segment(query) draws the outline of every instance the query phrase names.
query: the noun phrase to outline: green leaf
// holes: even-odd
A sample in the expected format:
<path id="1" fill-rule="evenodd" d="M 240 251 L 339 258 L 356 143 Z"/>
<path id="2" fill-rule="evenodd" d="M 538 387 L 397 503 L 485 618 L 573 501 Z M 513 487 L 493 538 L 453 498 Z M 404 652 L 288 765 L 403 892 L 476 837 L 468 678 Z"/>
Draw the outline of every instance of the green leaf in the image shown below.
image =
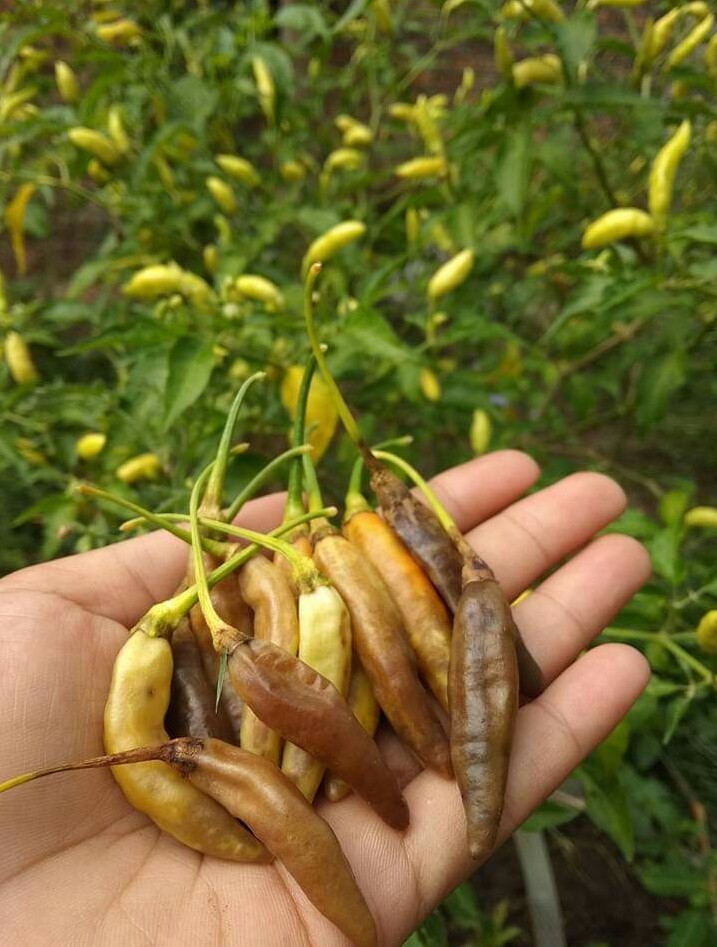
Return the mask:
<path id="1" fill-rule="evenodd" d="M 686 377 L 686 354 L 683 350 L 676 348 L 656 360 L 653 364 L 649 364 L 643 376 L 641 386 L 641 399 L 636 411 L 637 418 L 643 427 L 648 427 L 664 417 L 672 397 L 684 384 Z"/>
<path id="2" fill-rule="evenodd" d="M 582 779 L 586 792 L 587 812 L 592 821 L 600 828 L 609 834 L 618 846 L 626 860 L 633 861 L 635 847 L 634 830 L 626 792 L 619 776 L 606 776 L 592 756 L 577 770 L 577 775 Z"/>
<path id="3" fill-rule="evenodd" d="M 666 527 L 658 532 L 656 536 L 649 542 L 648 547 L 655 572 L 673 585 L 678 585 L 684 575 L 684 568 L 680 554 L 680 548 L 681 532 L 671 527 Z"/>
<path id="4" fill-rule="evenodd" d="M 581 813 L 578 809 L 562 805 L 551 800 L 547 800 L 522 824 L 521 829 L 525 831 L 538 832 L 564 824 L 570 821 Z"/>
<path id="5" fill-rule="evenodd" d="M 217 105 L 219 97 L 218 92 L 197 76 L 185 75 L 170 85 L 167 94 L 167 116 L 170 120 L 183 121 L 196 128 L 202 129 Z"/>
<path id="6" fill-rule="evenodd" d="M 594 44 L 597 34 L 597 20 L 594 14 L 588 11 L 580 11 L 572 14 L 570 18 L 555 24 L 559 48 L 571 74 L 576 74 L 580 63 L 587 58 Z"/>
<path id="7" fill-rule="evenodd" d="M 681 721 L 689 709 L 694 696 L 691 692 L 686 695 L 677 697 L 669 703 L 667 710 L 665 731 L 662 740 L 663 745 L 668 745 Z"/>
<path id="8" fill-rule="evenodd" d="M 643 868 L 639 872 L 642 883 L 649 892 L 664 897 L 688 897 L 697 895 L 704 890 L 704 878 L 701 872 L 689 862 L 675 854 L 669 856 L 664 863 Z"/>
<path id="9" fill-rule="evenodd" d="M 388 322 L 374 310 L 360 306 L 356 310 L 349 314 L 344 325 L 344 340 L 349 339 L 353 342 L 354 350 L 370 356 L 380 357 L 396 364 L 402 363 L 407 360 L 416 361 L 418 357 L 416 353 L 403 343 Z"/>
<path id="10" fill-rule="evenodd" d="M 182 412 L 197 400 L 204 390 L 210 378 L 214 365 L 214 357 L 211 344 L 191 337 L 187 337 L 179 340 L 170 352 L 169 361 L 169 373 L 165 393 L 165 411 L 163 428 L 166 432 Z"/>
<path id="11" fill-rule="evenodd" d="M 442 906 L 447 912 L 452 923 L 469 932 L 479 932 L 482 925 L 482 914 L 474 890 L 468 881 L 456 887 L 443 902 Z"/>
<path id="12" fill-rule="evenodd" d="M 339 33 L 354 20 L 361 15 L 368 4 L 370 0 L 352 0 L 345 12 L 335 24 L 333 28 L 334 33 Z"/>
<path id="13" fill-rule="evenodd" d="M 315 7 L 304 4 L 291 4 L 280 9 L 275 18 L 277 25 L 281 28 L 295 31 L 301 35 L 305 43 L 317 36 L 327 40 L 330 36 L 330 31 L 320 11 Z"/>
<path id="14" fill-rule="evenodd" d="M 511 213 L 516 217 L 520 217 L 524 209 L 527 197 L 529 185 L 531 161 L 531 138 L 529 125 L 525 124 L 513 131 L 509 136 L 497 169 L 495 175 L 498 192 Z"/>
<path id="15" fill-rule="evenodd" d="M 674 489 L 667 492 L 661 497 L 659 505 L 659 512 L 662 519 L 668 526 L 681 524 L 685 512 L 689 504 L 691 495 L 691 491 L 680 489 Z"/>
<path id="16" fill-rule="evenodd" d="M 679 232 L 679 237 L 687 238 L 697 242 L 706 243 L 712 245 L 717 245 L 717 224 L 700 224 Z"/>
<path id="17" fill-rule="evenodd" d="M 714 943 L 712 938 L 715 934 L 715 928 L 709 915 L 706 911 L 694 910 L 688 910 L 679 915 L 676 920 L 666 947 L 705 947 L 710 943 Z"/>
<path id="18" fill-rule="evenodd" d="M 629 725 L 623 720 L 613 730 L 598 746 L 593 752 L 593 757 L 600 765 L 606 775 L 613 776 L 618 770 L 623 760 L 629 744 L 630 732 Z"/>

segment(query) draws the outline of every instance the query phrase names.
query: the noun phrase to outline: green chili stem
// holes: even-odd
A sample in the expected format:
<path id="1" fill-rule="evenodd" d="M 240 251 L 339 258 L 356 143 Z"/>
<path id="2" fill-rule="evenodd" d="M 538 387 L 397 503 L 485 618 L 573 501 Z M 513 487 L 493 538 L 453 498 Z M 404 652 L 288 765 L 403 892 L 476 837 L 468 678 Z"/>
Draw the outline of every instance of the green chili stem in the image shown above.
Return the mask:
<path id="1" fill-rule="evenodd" d="M 337 410 L 348 435 L 358 447 L 361 443 L 362 439 L 356 422 L 328 368 L 316 331 L 312 297 L 315 284 L 322 267 L 321 262 L 315 262 L 309 269 L 305 282 L 304 301 L 304 312 L 307 332 L 311 347 L 318 366 L 328 387 Z"/>
<path id="2" fill-rule="evenodd" d="M 244 504 L 257 493 L 260 488 L 267 482 L 281 464 L 292 459 L 299 463 L 301 455 L 308 453 L 312 449 L 310 445 L 299 442 L 297 446 L 292 447 L 276 457 L 263 467 L 261 471 L 243 488 L 223 514 L 228 521 L 232 521 Z M 300 509 L 294 515 L 303 512 L 303 504 Z"/>
<path id="3" fill-rule="evenodd" d="M 386 461 L 392 464 L 408 476 L 419 488 L 426 498 L 432 510 L 445 530 L 453 536 L 460 535 L 457 525 L 451 516 L 442 504 L 433 490 L 417 470 L 401 457 L 387 451 L 377 450 L 374 455 L 377 459 Z"/>
<path id="4" fill-rule="evenodd" d="M 266 372 L 257 372 L 246 379 L 235 396 L 225 423 L 210 479 L 204 494 L 203 505 L 206 511 L 217 511 L 221 508 L 222 498 L 231 443 L 239 411 L 242 405 L 248 390 L 254 382 L 264 379 L 266 376 Z"/>
<path id="5" fill-rule="evenodd" d="M 313 459 L 308 455 L 304 455 L 303 459 L 303 464 L 304 482 L 308 498 L 309 506 L 309 510 L 315 510 L 320 508 L 324 505 Z"/>
<path id="6" fill-rule="evenodd" d="M 306 364 L 299 391 L 296 407 L 296 411 L 292 431 L 292 444 L 296 445 L 306 441 L 306 417 L 309 394 L 314 372 L 316 365 L 316 360 L 312 353 Z M 304 509 L 302 488 L 303 484 L 303 462 L 298 459 L 291 466 L 288 484 L 288 492 L 284 517 L 288 520 Z"/>
<path id="7" fill-rule="evenodd" d="M 163 514 L 157 514 L 132 501 L 108 492 L 88 484 L 80 484 L 77 488 L 77 492 L 83 495 L 93 496 L 115 504 L 138 514 L 140 518 L 168 531 L 178 538 L 191 544 L 191 533 L 176 526 L 171 525 L 171 521 L 162 519 Z M 231 544 L 219 542 L 208 538 L 202 538 L 202 548 L 211 554 L 223 558 L 231 548 Z M 187 520 L 187 514 L 175 515 L 169 514 L 173 520 Z"/>
<path id="8" fill-rule="evenodd" d="M 363 494 L 361 485 L 364 462 L 363 456 L 359 455 L 353 466 L 345 498 L 344 522 L 348 520 L 356 512 L 371 510 L 370 505 Z M 412 435 L 405 435 L 401 437 L 392 438 L 371 447 L 372 452 L 384 448 L 398 446 L 406 446 L 412 443 L 413 439 Z"/>

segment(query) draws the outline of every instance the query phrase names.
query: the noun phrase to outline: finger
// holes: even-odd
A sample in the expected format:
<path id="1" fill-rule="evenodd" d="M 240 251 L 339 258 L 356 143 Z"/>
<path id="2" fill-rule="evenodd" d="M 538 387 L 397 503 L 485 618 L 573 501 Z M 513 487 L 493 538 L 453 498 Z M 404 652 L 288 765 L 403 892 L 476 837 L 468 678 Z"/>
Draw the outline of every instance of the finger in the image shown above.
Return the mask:
<path id="1" fill-rule="evenodd" d="M 513 503 L 539 478 L 540 470 L 536 462 L 528 455 L 516 450 L 501 450 L 474 459 L 439 474 L 429 482 L 442 503 L 455 520 L 459 528 L 464 532 Z"/>
<path id="2" fill-rule="evenodd" d="M 527 647 L 542 669 L 546 684 L 554 680 L 603 629 L 648 579 L 651 573 L 651 563 L 648 553 L 640 543 L 630 537 L 612 534 L 597 539 L 551 576 L 512 610 Z"/>
<path id="3" fill-rule="evenodd" d="M 155 603 L 171 595 L 181 580 L 187 565 L 188 545 L 161 530 L 95 550 L 67 557 L 21 570 L 0 582 L 0 592 L 18 589 L 52 592 L 78 604 L 89 611 L 118 621 L 130 627 Z M 267 530 L 275 527 L 281 520 L 285 494 L 277 493 L 247 503 L 237 521 L 248 528 Z"/>
<path id="4" fill-rule="evenodd" d="M 519 501 L 469 532 L 468 539 L 477 552 L 490 564 L 507 595 L 512 598 L 568 554 L 581 546 L 600 530 L 622 513 L 626 505 L 626 497 L 621 487 L 610 478 L 597 473 L 581 472 L 572 475 L 557 483 Z"/>

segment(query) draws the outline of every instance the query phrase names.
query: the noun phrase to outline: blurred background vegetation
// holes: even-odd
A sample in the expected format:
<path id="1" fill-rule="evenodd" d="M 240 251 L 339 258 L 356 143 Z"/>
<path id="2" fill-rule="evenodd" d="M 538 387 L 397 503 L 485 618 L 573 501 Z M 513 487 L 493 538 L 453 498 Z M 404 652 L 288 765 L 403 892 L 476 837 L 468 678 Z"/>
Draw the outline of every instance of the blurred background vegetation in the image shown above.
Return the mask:
<path id="1" fill-rule="evenodd" d="M 470 884 L 459 887 L 411 939 L 411 945 L 537 943 L 524 876 L 555 875 L 567 942 L 576 947 L 699 946 L 717 943 L 717 860 L 710 840 L 717 828 L 716 631 L 700 620 L 717 605 L 716 514 L 684 514 L 715 502 L 717 361 L 717 49 L 710 3 L 516 0 L 503 5 L 480 0 L 289 3 L 158 0 L 82 3 L 21 0 L 0 15 L 0 203 L 3 208 L 0 311 L 5 357 L 0 373 L 1 571 L 115 541 L 119 517 L 74 493 L 75 481 L 86 478 L 161 510 L 184 504 L 190 479 L 208 461 L 236 386 L 254 370 L 266 369 L 269 381 L 253 391 L 245 429 L 252 448 L 232 465 L 232 488 L 243 483 L 287 443 L 290 369 L 307 355 L 301 315 L 301 261 L 313 240 L 342 221 L 361 221 L 366 231 L 326 260 L 318 313 L 333 369 L 372 440 L 408 431 L 416 438 L 409 452 L 427 474 L 489 449 L 515 447 L 530 451 L 543 466 L 541 486 L 584 466 L 612 474 L 630 494 L 631 507 L 615 527 L 648 544 L 655 577 L 604 634 L 644 648 L 654 670 L 652 683 L 629 717 L 525 828 L 540 840 L 538 862 L 507 845 Z M 685 119 L 692 137 L 677 171 L 668 218 L 653 236 L 580 249 L 585 226 L 613 207 L 646 208 L 651 162 Z M 340 500 L 353 451 L 338 431 L 320 467 L 328 498 Z M 465 249 L 475 256 L 464 282 L 429 301 L 427 283 L 440 265 Z M 126 460 L 153 454 L 127 471 Z"/>

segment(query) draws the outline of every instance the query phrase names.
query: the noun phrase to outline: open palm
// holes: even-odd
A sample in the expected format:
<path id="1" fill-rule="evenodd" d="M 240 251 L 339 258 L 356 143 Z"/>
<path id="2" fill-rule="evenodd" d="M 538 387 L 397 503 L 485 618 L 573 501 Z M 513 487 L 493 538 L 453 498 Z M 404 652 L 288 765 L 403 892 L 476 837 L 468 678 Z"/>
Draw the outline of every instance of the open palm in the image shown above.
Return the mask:
<path id="1" fill-rule="evenodd" d="M 531 459 L 506 450 L 471 462 L 435 478 L 434 487 L 470 540 L 493 567 L 508 596 L 514 597 L 569 555 L 573 556 L 515 608 L 516 619 L 550 686 L 541 697 L 520 709 L 500 840 L 504 840 L 618 722 L 647 683 L 649 671 L 640 654 L 624 645 L 604 645 L 577 657 L 649 575 L 649 560 L 639 543 L 619 535 L 592 537 L 624 510 L 624 495 L 617 485 L 601 475 L 582 473 L 520 500 L 539 472 Z M 121 944 L 125 947 L 149 944 L 333 945 L 345 942 L 333 926 L 313 908 L 281 866 L 245 866 L 204 857 L 177 844 L 129 806 L 107 770 L 60 775 L 0 797 L 0 830 L 4 855 L 0 869 L 0 925 L 5 943 L 16 945 Z M 0 582 L 0 780 L 15 773 L 102 753 L 102 712 L 114 658 L 130 627 L 152 603 L 172 593 L 186 564 L 186 547 L 170 536 L 154 534 L 12 574 Z M 464 821 L 456 785 L 418 767 L 390 734 L 381 735 L 381 746 L 405 783 L 412 823 L 404 836 L 389 829 L 356 797 L 320 809 L 337 833 L 375 917 L 382 946 L 397 945 L 444 896 L 476 867 L 467 857 Z M 280 520 L 283 498 L 279 495 L 250 503 L 240 521 L 267 530 Z"/>

